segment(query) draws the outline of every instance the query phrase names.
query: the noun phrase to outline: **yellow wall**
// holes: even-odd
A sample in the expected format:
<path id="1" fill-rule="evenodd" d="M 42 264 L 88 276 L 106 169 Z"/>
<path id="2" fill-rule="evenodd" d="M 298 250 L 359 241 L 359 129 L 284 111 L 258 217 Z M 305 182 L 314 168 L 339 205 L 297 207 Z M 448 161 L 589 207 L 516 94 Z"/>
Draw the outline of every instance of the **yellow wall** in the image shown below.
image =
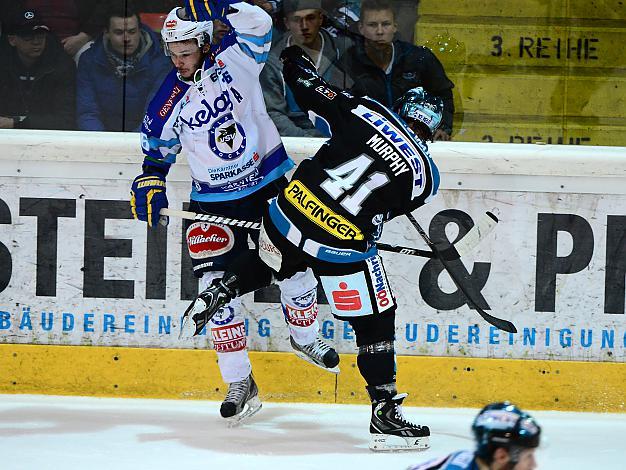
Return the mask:
<path id="1" fill-rule="evenodd" d="M 199 350 L 157 349 L 2 344 L 0 350 L 0 393 L 8 393 L 221 400 L 225 393 L 213 351 Z M 626 363 L 605 363 L 400 356 L 398 360 L 398 390 L 409 393 L 408 406 L 459 407 L 479 408 L 488 402 L 509 399 L 523 408 L 538 409 L 619 412 L 624 410 L 626 395 Z M 304 362 L 291 353 L 276 353 L 250 352 L 251 359 L 262 399 L 268 401 L 340 403 L 368 403 L 363 380 L 358 373 L 355 355 L 341 355 L 341 374 L 335 376 Z"/>
<path id="2" fill-rule="evenodd" d="M 531 142 L 573 143 L 626 146 L 626 56 L 623 52 L 626 41 L 626 5 L 617 1 L 589 2 L 580 0 L 532 1 L 523 2 L 488 0 L 460 2 L 449 0 L 422 0 L 419 4 L 419 18 L 416 28 L 416 43 L 429 46 L 440 59 L 455 85 L 455 139 L 460 141 Z"/>

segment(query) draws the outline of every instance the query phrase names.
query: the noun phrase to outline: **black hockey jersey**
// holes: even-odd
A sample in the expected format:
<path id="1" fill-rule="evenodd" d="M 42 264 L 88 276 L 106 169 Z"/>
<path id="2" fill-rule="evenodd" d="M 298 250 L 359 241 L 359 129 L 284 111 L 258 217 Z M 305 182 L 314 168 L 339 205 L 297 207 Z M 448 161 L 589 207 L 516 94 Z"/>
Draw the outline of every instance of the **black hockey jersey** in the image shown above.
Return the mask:
<path id="1" fill-rule="evenodd" d="M 417 137 L 396 114 L 372 99 L 355 97 L 346 92 L 329 85 L 312 70 L 296 66 L 284 67 L 285 79 L 301 108 L 308 111 L 312 120 L 323 120 L 329 128 L 331 137 L 312 158 L 302 162 L 270 211 L 272 220 L 282 234 L 301 247 L 306 243 L 339 249 L 334 257 L 332 248 L 320 254 L 319 258 L 337 262 L 355 260 L 342 254 L 345 249 L 366 252 L 371 249 L 375 240 L 380 234 L 383 222 L 421 206 L 437 193 L 440 173 L 429 155 L 427 145 Z M 317 250 L 304 247 L 310 255 Z"/>

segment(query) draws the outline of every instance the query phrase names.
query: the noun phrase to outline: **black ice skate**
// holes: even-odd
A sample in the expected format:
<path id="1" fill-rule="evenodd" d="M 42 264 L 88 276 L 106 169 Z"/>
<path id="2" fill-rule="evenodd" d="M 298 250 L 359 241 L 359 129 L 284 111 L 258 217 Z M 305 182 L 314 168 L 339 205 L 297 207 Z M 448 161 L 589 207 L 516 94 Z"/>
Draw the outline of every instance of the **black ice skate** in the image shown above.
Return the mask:
<path id="1" fill-rule="evenodd" d="M 179 335 L 179 339 L 186 338 L 190 338 L 199 334 L 212 317 L 223 307 L 229 303 L 237 294 L 236 286 L 237 284 L 237 277 L 233 275 L 219 279 L 214 279 L 212 285 L 203 290 L 198 296 L 189 306 L 183 315 Z"/>
<path id="2" fill-rule="evenodd" d="M 430 431 L 428 427 L 414 424 L 407 421 L 403 417 L 401 404 L 408 394 L 402 393 L 377 401 L 373 401 L 372 406 L 372 415 L 370 425 L 370 441 L 369 448 L 373 451 L 423 450 L 429 449 L 429 441 Z"/>
<path id="3" fill-rule="evenodd" d="M 258 388 L 251 374 L 247 378 L 238 382 L 230 383 L 226 397 L 223 402 L 220 409 L 220 413 L 223 418 L 227 419 L 229 427 L 236 426 L 246 419 L 254 415 L 261 409 L 262 405 L 258 395 Z"/>
<path id="4" fill-rule="evenodd" d="M 318 337 L 314 342 L 307 345 L 302 346 L 295 342 L 294 338 L 290 336 L 290 341 L 296 355 L 301 358 L 321 368 L 333 373 L 337 374 L 341 371 L 338 366 L 339 362 L 339 356 L 335 350 Z"/>

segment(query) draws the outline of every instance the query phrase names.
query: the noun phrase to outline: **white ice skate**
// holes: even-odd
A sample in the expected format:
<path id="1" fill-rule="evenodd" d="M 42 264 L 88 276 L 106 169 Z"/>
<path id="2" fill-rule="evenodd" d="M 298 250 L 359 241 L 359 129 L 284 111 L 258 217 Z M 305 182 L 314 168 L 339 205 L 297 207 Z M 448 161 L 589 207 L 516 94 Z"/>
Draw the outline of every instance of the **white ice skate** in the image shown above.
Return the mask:
<path id="1" fill-rule="evenodd" d="M 227 420 L 228 427 L 233 427 L 237 426 L 255 414 L 261 409 L 262 405 L 258 395 L 258 388 L 251 374 L 247 378 L 238 382 L 230 383 L 227 394 L 221 406 L 220 411 L 221 416 Z"/>
<path id="2" fill-rule="evenodd" d="M 332 373 L 338 374 L 340 370 L 338 365 L 340 360 L 338 355 L 335 350 L 318 337 L 314 342 L 303 346 L 296 343 L 292 336 L 290 337 L 290 341 L 296 355 L 306 361 Z"/>

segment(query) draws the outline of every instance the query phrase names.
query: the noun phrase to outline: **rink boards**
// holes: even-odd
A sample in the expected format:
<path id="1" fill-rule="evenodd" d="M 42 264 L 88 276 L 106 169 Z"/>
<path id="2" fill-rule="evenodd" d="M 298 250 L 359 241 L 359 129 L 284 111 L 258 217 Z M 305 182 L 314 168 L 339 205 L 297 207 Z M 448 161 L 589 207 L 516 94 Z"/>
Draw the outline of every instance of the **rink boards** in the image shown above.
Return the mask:
<path id="1" fill-rule="evenodd" d="M 471 273 L 471 284 L 492 314 L 514 321 L 520 333 L 511 335 L 495 330 L 470 309 L 436 262 L 397 254 L 382 255 L 398 304 L 396 339 L 400 385 L 410 393 L 413 406 L 477 406 L 489 399 L 502 399 L 501 390 L 530 408 L 621 411 L 626 393 L 624 291 L 626 267 L 626 161 L 621 148 L 439 143 L 430 149 L 442 172 L 442 194 L 415 215 L 434 238 L 441 235 L 443 214 L 469 221 L 494 208 L 500 212 L 501 222 L 491 237 L 457 267 Z M 36 132 L 3 132 L 0 147 L 0 339 L 0 391 L 8 393 L 45 393 L 218 399 L 225 392 L 217 371 L 210 333 L 183 344 L 177 340 L 179 317 L 198 287 L 190 272 L 180 219 L 171 221 L 169 228 L 147 233 L 146 226 L 130 219 L 127 188 L 141 165 L 136 134 L 56 133 Z M 354 333 L 347 323 L 333 318 L 324 299 L 320 299 L 321 334 L 343 354 L 342 373 L 336 378 L 300 362 L 290 351 L 288 334 L 278 307 L 278 290 L 267 289 L 243 300 L 248 316 L 246 327 L 255 370 L 267 398 L 290 401 L 363 402 L 363 383 L 354 364 Z M 170 207 L 181 207 L 188 198 L 188 170 L 182 157 L 167 179 Z M 409 225 L 397 219 L 386 226 L 383 242 L 424 247 Z M 289 152 L 298 160 L 313 153 L 321 141 L 285 139 Z M 451 222 L 444 231 L 451 240 L 461 228 Z"/>

